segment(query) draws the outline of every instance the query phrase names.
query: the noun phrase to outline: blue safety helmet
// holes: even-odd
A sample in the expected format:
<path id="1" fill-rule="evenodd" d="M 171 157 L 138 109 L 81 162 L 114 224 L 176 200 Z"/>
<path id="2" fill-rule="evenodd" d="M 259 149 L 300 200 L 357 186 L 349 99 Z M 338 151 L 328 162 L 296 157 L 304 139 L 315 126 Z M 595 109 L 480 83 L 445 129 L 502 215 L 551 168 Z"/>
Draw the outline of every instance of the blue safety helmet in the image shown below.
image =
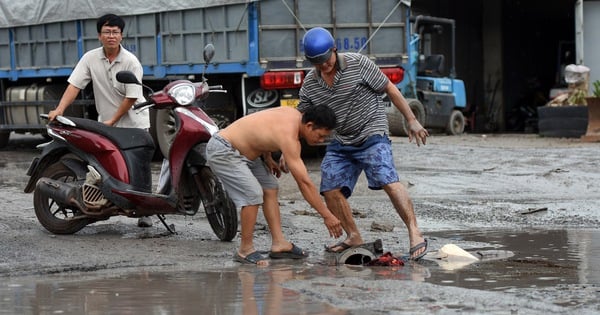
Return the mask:
<path id="1" fill-rule="evenodd" d="M 305 57 L 313 64 L 322 64 L 326 62 L 330 57 L 332 52 L 335 45 L 334 39 L 330 33 L 325 29 L 321 27 L 315 27 L 306 32 L 303 38 L 303 42 Z"/>

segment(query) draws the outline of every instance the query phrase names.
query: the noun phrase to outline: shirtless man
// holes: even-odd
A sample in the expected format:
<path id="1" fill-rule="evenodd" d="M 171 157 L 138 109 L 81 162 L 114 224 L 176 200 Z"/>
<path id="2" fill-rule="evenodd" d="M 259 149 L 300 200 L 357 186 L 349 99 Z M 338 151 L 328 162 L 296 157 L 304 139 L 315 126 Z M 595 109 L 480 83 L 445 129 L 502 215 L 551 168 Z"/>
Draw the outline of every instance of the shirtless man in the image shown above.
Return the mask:
<path id="1" fill-rule="evenodd" d="M 263 257 L 253 246 L 253 234 L 259 206 L 263 204 L 263 212 L 271 233 L 272 243 L 269 257 L 273 259 L 280 258 L 302 259 L 309 255 L 305 252 L 283 237 L 278 199 L 278 185 L 276 177 L 280 177 L 281 169 L 271 156 L 271 152 L 281 151 L 286 158 L 287 169 L 295 179 L 304 198 L 323 218 L 330 235 L 336 238 L 342 235 L 341 223 L 330 211 L 322 200 L 301 158 L 301 137 L 310 145 L 322 144 L 335 128 L 336 119 L 332 110 L 326 106 L 315 106 L 302 113 L 293 108 L 282 107 L 260 111 L 239 119 L 213 136 L 206 146 L 208 164 L 224 185 L 229 195 L 237 207 L 241 207 L 241 244 L 234 257 L 235 261 L 265 266 L 269 264 L 267 257 Z"/>

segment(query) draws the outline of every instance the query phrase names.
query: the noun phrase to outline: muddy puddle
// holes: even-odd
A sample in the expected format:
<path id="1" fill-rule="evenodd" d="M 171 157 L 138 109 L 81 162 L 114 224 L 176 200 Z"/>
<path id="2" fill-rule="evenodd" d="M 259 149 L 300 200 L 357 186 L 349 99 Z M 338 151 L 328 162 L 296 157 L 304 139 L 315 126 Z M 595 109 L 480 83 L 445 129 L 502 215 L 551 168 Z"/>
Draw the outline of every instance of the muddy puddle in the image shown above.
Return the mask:
<path id="1" fill-rule="evenodd" d="M 283 283 L 298 276 L 293 267 L 281 266 L 265 269 L 258 269 L 253 266 L 243 266 L 239 268 L 212 272 L 138 272 L 125 274 L 121 276 L 97 279 L 92 276 L 83 276 L 91 279 L 82 279 L 78 277 L 50 277 L 44 280 L 31 282 L 24 279 L 17 281 L 10 280 L 2 285 L 0 292 L 0 314 L 7 314 L 299 314 L 334 314 L 338 311 L 328 304 L 306 298 L 299 293 L 283 287 Z"/>
<path id="2" fill-rule="evenodd" d="M 463 231 L 430 233 L 439 242 L 448 242 L 460 244 L 466 250 L 476 256 L 480 253 L 493 255 L 497 251 L 507 250 L 513 252 L 514 256 L 503 259 L 500 254 L 497 258 L 487 257 L 488 261 L 474 263 L 461 268 L 447 268 L 442 264 L 435 261 L 426 261 L 430 265 L 437 265 L 441 268 L 431 274 L 425 281 L 436 284 L 488 290 L 509 290 L 513 288 L 528 288 L 553 286 L 561 284 L 600 284 L 600 231 L 596 230 L 575 229 L 571 230 L 491 230 L 483 229 L 479 231 Z"/>
<path id="3" fill-rule="evenodd" d="M 356 314 L 313 295 L 307 295 L 308 290 L 291 289 L 290 283 L 312 282 L 311 287 L 315 286 L 315 279 L 322 290 L 338 290 L 336 283 L 342 279 L 357 278 L 371 283 L 375 280 L 392 280 L 425 282 L 432 285 L 505 292 L 521 288 L 542 288 L 560 285 L 600 283 L 600 230 L 480 230 L 476 231 L 447 231 L 428 234 L 433 251 L 444 244 L 453 243 L 476 255 L 487 255 L 486 260 L 464 265 L 449 265 L 435 259 L 428 259 L 418 264 L 409 263 L 401 267 L 368 267 L 348 265 L 332 266 L 314 259 L 304 263 L 276 262 L 266 269 L 247 265 L 210 271 L 134 272 L 108 276 L 94 273 L 7 278 L 0 286 L 0 314 L 238 314 Z M 512 253 L 505 256 L 489 257 L 495 253 Z M 403 282 L 401 286 L 409 286 Z"/>

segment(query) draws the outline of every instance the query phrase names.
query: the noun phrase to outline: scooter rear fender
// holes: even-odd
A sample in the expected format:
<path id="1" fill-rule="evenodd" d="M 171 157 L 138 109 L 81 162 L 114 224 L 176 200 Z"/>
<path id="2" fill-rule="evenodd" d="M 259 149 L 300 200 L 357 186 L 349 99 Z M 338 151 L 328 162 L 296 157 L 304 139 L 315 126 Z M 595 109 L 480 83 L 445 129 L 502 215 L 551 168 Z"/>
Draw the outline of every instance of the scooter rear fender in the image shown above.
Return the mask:
<path id="1" fill-rule="evenodd" d="M 55 141 L 53 141 L 44 145 L 43 150 L 40 156 L 33 159 L 26 174 L 30 176 L 30 178 L 24 190 L 25 193 L 31 193 L 35 188 L 37 182 L 41 176 L 42 172 L 50 166 L 60 160 L 65 155 L 71 153 L 66 144 Z M 78 180 L 84 180 L 87 172 L 86 164 L 81 161 L 74 158 L 72 159 L 66 158 L 68 159 L 62 159 L 62 163 L 76 174 Z"/>
<path id="2" fill-rule="evenodd" d="M 35 190 L 37 182 L 42 176 L 43 171 L 51 165 L 59 161 L 68 168 L 75 174 L 78 181 L 84 181 L 88 172 L 87 165 L 89 164 L 93 166 L 100 172 L 104 182 L 102 186 L 102 192 L 105 196 L 119 207 L 125 209 L 132 209 L 137 207 L 129 198 L 136 200 L 138 194 L 147 198 L 148 194 L 141 192 L 136 192 L 135 187 L 114 178 L 107 172 L 100 165 L 92 156 L 88 156 L 83 152 L 79 152 L 71 146 L 61 141 L 53 141 L 44 145 L 41 155 L 33 160 L 27 172 L 30 178 L 24 190 L 25 193 L 30 193 Z M 157 200 L 157 204 L 164 205 L 165 201 Z M 173 207 L 173 205 L 168 206 Z"/>

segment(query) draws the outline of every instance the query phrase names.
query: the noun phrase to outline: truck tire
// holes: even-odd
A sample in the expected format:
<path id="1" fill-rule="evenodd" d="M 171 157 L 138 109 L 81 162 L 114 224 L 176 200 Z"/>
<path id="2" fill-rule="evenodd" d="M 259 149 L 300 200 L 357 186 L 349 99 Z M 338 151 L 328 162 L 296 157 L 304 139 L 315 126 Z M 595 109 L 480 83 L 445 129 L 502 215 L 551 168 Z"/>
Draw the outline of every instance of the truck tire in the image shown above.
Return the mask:
<path id="1" fill-rule="evenodd" d="M 10 131 L 0 131 L 0 149 L 3 148 L 8 145 L 10 135 Z"/>
<path id="2" fill-rule="evenodd" d="M 237 107 L 232 97 L 229 93 L 211 93 L 206 101 L 202 102 L 201 107 L 205 112 L 215 123 L 221 130 L 231 124 L 236 118 L 237 112 Z M 230 90 L 233 88 L 226 86 L 225 90 Z"/>
<path id="3" fill-rule="evenodd" d="M 461 111 L 457 110 L 453 110 L 450 116 L 447 127 L 446 128 L 446 133 L 449 135 L 459 135 L 463 133 L 464 132 L 465 124 L 465 120 L 464 116 Z"/>
<path id="4" fill-rule="evenodd" d="M 387 116 L 390 134 L 393 136 L 408 136 L 408 128 L 407 123 L 404 117 L 400 111 L 392 104 Z M 416 99 L 407 99 L 409 107 L 421 125 L 425 127 L 425 120 L 426 116 L 424 107 L 420 101 Z"/>
<path id="5" fill-rule="evenodd" d="M 227 112 L 213 111 L 206 111 L 207 115 L 212 119 L 219 128 L 220 129 L 222 129 L 226 127 L 232 123 L 234 119 L 231 114 Z"/>

